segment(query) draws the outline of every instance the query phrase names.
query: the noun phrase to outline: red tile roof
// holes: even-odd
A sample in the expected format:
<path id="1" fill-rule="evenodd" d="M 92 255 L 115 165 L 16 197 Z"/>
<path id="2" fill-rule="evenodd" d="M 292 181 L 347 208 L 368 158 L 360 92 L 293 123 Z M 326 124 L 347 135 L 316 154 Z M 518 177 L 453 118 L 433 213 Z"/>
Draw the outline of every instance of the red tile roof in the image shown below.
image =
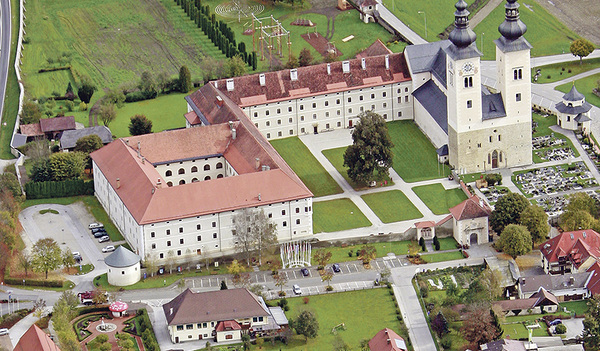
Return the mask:
<path id="1" fill-rule="evenodd" d="M 388 328 L 384 328 L 375 335 L 368 343 L 370 351 L 407 351 L 406 344 L 404 339 L 392 330 Z"/>
<path id="2" fill-rule="evenodd" d="M 60 351 L 58 347 L 49 336 L 40 329 L 37 325 L 33 324 L 23 335 L 15 347 L 14 351 Z"/>
<path id="3" fill-rule="evenodd" d="M 545 242 L 540 249 L 546 260 L 551 263 L 559 262 L 559 256 L 569 260 L 577 267 L 591 256 L 596 258 L 600 258 L 600 234 L 590 229 L 582 230 L 569 232 L 565 232 Z"/>
<path id="4" fill-rule="evenodd" d="M 365 71 L 361 66 L 361 59 L 350 59 L 350 72 L 345 74 L 342 70 L 342 62 L 334 62 L 330 64 L 332 74 L 327 74 L 327 63 L 297 68 L 298 79 L 294 81 L 291 80 L 289 69 L 265 73 L 265 86 L 260 86 L 259 74 L 249 75 L 233 78 L 234 88 L 231 92 L 227 90 L 226 78 L 209 83 L 216 86 L 220 91 L 238 105 L 243 107 L 321 94 L 331 93 L 353 89 L 363 88 L 410 80 L 410 74 L 403 53 L 389 54 L 389 69 L 385 69 L 385 56 L 367 57 Z M 210 96 L 206 97 L 202 96 L 204 90 L 200 89 L 189 96 L 196 101 L 204 100 L 210 108 L 214 108 L 214 101 Z M 203 103 L 196 103 L 198 107 L 202 109 L 202 113 L 206 115 Z"/>
<path id="5" fill-rule="evenodd" d="M 481 205 L 476 196 L 470 198 L 451 208 L 449 210 L 453 217 L 457 220 L 471 219 L 483 217 L 487 217 L 492 213 L 487 206 Z"/>
<path id="6" fill-rule="evenodd" d="M 424 221 L 420 222 L 416 222 L 415 225 L 417 229 L 428 228 L 434 227 L 437 224 L 433 221 Z"/>
<path id="7" fill-rule="evenodd" d="M 239 323 L 238 323 L 234 320 L 230 320 L 226 321 L 220 321 L 217 325 L 215 329 L 217 332 L 224 331 L 237 330 L 241 330 L 242 328 Z"/>
<path id="8" fill-rule="evenodd" d="M 40 123 L 36 123 L 32 124 L 20 125 L 21 134 L 23 134 L 29 137 L 42 136 L 44 135 L 44 132 L 41 130 Z"/>
<path id="9" fill-rule="evenodd" d="M 360 59 L 361 58 L 371 57 L 375 56 L 393 54 L 393 52 L 379 39 L 378 39 L 366 49 L 356 55 L 356 58 Z"/>
<path id="10" fill-rule="evenodd" d="M 228 124 L 197 127 L 119 139 L 91 154 L 96 166 L 102 172 L 134 218 L 140 224 L 153 223 L 238 209 L 306 198 L 314 196 L 275 150 L 246 117 L 242 115 L 242 120 L 233 123 L 236 133 L 236 139 L 232 140 L 232 133 Z M 168 187 L 153 165 L 222 154 L 240 175 Z M 258 157 L 261 165 L 269 166 L 270 170 L 261 171 L 254 168 Z M 147 161 L 137 156 L 138 141 L 141 148 L 141 154 Z M 157 186 L 158 179 L 163 186 Z"/>
<path id="11" fill-rule="evenodd" d="M 57 117 L 45 119 L 40 119 L 40 125 L 41 129 L 44 133 L 49 132 L 62 131 L 67 130 L 71 130 L 76 129 L 75 121 L 74 116 L 66 116 L 62 117 Z"/>
<path id="12" fill-rule="evenodd" d="M 586 286 L 589 292 L 594 296 L 600 294 L 600 264 L 597 260 L 590 268 L 588 268 L 587 272 L 592 272 L 592 274 L 588 281 Z"/>
<path id="13" fill-rule="evenodd" d="M 269 316 L 268 310 L 259 300 L 256 296 L 246 289 L 229 289 L 198 293 L 194 293 L 189 288 L 169 302 L 163 305 L 163 310 L 167 320 L 168 325 L 178 325 L 192 323 L 215 321 L 230 321 L 236 319 L 241 319 L 262 316 Z"/>

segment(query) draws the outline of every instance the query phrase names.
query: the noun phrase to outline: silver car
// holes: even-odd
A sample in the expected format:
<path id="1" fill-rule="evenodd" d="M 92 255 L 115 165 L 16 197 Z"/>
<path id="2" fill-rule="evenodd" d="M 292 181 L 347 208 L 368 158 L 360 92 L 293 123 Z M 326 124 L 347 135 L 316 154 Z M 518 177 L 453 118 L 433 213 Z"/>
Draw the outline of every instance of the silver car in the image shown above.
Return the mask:
<path id="1" fill-rule="evenodd" d="M 302 294 L 302 292 L 300 286 L 296 284 L 294 284 L 292 289 L 294 294 L 298 295 Z"/>
<path id="2" fill-rule="evenodd" d="M 105 242 L 110 241 L 110 240 L 109 236 L 104 236 L 100 238 L 99 237 L 98 242 L 101 243 Z"/>

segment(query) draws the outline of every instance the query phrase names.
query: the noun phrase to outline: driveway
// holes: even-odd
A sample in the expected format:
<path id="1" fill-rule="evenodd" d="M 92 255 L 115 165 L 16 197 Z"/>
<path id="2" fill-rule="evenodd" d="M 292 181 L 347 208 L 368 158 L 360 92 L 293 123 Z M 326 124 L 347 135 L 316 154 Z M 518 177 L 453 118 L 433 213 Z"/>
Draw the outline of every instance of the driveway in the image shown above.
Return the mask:
<path id="1" fill-rule="evenodd" d="M 584 328 L 583 323 L 584 318 L 573 318 L 571 319 L 562 319 L 562 323 L 567 327 L 567 330 L 565 338 L 568 339 L 575 339 L 579 337 L 581 337 Z"/>

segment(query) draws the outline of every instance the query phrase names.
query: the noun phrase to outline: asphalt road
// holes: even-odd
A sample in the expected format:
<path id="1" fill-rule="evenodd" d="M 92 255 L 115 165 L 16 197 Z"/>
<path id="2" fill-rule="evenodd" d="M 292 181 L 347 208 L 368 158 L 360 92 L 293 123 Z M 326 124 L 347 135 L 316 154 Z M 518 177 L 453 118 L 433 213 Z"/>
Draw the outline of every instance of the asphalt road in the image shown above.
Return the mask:
<path id="1" fill-rule="evenodd" d="M 7 80 L 10 55 L 11 39 L 11 11 L 10 0 L 0 0 L 0 121 L 1 121 L 4 105 L 4 100 Z"/>

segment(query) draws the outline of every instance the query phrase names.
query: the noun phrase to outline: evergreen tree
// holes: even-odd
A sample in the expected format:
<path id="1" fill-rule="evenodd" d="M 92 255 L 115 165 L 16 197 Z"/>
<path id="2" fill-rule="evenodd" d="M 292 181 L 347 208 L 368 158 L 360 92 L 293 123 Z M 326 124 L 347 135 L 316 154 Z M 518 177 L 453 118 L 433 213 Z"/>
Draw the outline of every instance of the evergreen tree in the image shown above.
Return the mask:
<path id="1" fill-rule="evenodd" d="M 191 75 L 189 70 L 186 65 L 182 66 L 181 66 L 179 74 L 179 87 L 180 92 L 184 93 L 188 93 L 192 88 Z"/>

